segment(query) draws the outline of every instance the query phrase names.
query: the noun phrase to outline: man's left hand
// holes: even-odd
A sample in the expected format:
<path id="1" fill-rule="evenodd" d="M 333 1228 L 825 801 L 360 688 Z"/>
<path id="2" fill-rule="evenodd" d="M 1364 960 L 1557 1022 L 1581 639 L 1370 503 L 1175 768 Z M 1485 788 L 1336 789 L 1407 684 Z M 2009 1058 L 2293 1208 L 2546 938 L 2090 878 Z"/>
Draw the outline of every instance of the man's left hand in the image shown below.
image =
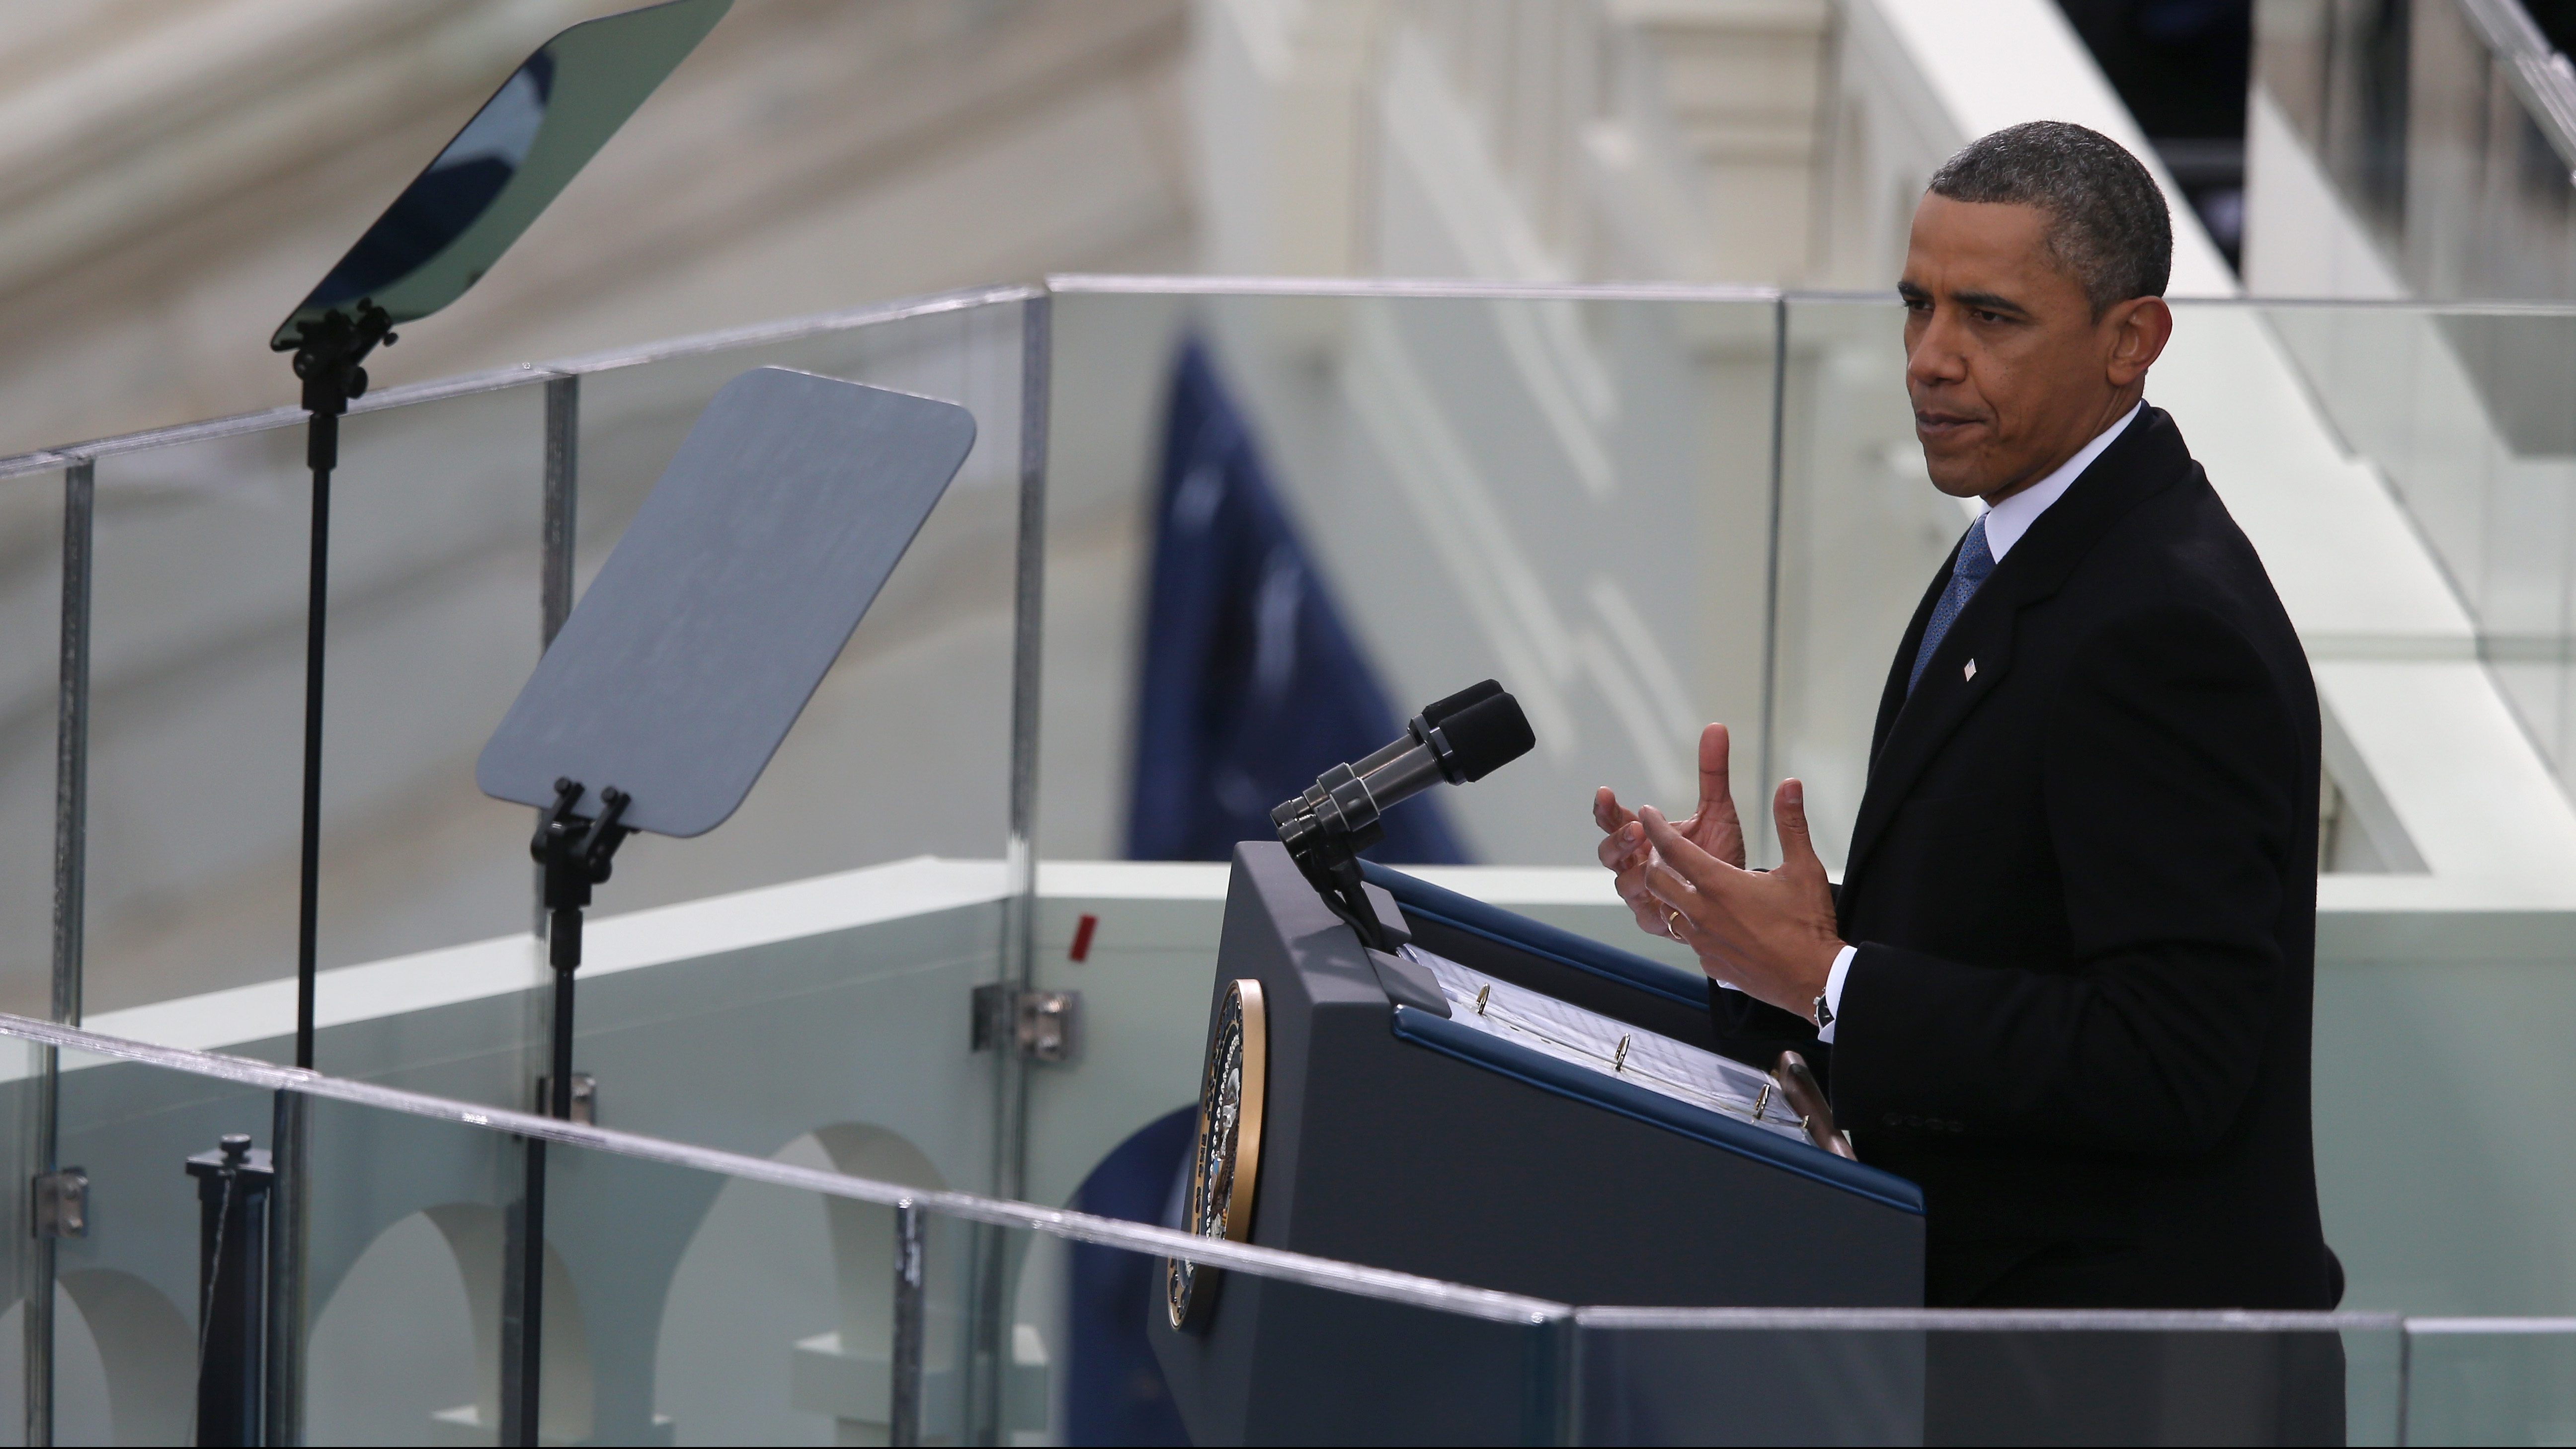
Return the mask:
<path id="1" fill-rule="evenodd" d="M 1774 797 L 1775 820 L 1784 858 L 1779 868 L 1766 872 L 1748 871 L 1715 857 L 1691 841 L 1650 805 L 1637 815 L 1658 857 L 1646 870 L 1647 888 L 1677 915 L 1675 933 L 1699 955 L 1704 971 L 1765 1002 L 1810 1020 L 1843 944 L 1826 873 L 1809 839 L 1800 780 L 1784 780 Z"/>

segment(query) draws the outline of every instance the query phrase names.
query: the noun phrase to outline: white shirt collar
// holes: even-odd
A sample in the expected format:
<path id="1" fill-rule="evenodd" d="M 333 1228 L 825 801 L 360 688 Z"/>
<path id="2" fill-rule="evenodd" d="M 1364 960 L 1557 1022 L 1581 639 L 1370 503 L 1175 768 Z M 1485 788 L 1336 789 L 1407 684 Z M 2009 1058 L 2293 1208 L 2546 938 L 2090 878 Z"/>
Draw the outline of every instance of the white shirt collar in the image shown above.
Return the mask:
<path id="1" fill-rule="evenodd" d="M 2095 459 L 2141 414 L 2144 400 L 2043 479 L 1985 510 L 1984 517 L 1987 547 L 1998 564 L 2009 551 L 2047 509 L 2052 506 Z"/>

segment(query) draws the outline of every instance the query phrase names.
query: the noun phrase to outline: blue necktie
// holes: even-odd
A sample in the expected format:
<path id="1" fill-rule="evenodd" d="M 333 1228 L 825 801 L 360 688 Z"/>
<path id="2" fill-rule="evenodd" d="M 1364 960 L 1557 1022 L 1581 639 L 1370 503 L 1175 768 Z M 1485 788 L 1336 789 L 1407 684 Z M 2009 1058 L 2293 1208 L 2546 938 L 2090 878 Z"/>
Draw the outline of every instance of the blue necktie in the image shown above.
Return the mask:
<path id="1" fill-rule="evenodd" d="M 1985 517 L 1982 513 L 1970 526 L 1956 556 L 1950 582 L 1936 604 L 1918 650 L 1908 684 L 1909 697 L 1929 661 L 1961 610 L 1996 566 L 1987 542 Z"/>

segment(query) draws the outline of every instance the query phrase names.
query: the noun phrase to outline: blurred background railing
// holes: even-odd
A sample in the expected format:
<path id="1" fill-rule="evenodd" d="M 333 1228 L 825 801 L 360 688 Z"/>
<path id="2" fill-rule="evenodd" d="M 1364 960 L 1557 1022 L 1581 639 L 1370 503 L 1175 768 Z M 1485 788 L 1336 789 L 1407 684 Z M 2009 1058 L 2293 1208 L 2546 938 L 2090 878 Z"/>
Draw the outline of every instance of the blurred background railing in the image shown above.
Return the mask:
<path id="1" fill-rule="evenodd" d="M 2256 72 L 2251 111 L 2255 164 L 2290 170 L 2253 230 L 2262 234 L 2247 262 L 2250 282 L 2280 295 L 2313 294 L 2330 269 L 2335 292 L 2375 283 L 2385 294 L 2444 299 L 2576 299 L 2576 231 L 2571 231 L 2571 204 L 2576 204 L 2576 72 L 2561 51 L 2576 30 L 2563 6 L 2543 4 L 2528 11 L 2514 0 L 2433 0 L 2404 6 L 2357 0 L 2263 0 L 2257 7 Z M 2315 244 L 2319 221 L 2357 225 L 2369 248 Z M 2323 218 L 2292 187 L 2323 184 L 2335 205 Z"/>

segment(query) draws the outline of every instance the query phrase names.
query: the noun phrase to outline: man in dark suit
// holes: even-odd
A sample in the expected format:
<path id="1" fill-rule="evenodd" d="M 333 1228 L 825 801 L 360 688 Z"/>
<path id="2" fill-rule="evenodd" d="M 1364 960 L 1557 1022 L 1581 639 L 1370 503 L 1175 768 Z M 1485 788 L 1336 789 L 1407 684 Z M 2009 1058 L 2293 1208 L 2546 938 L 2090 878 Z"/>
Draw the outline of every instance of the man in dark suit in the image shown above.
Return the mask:
<path id="1" fill-rule="evenodd" d="M 1982 138 L 1943 166 L 1916 212 L 1902 282 L 1908 388 L 1934 486 L 1987 506 L 1921 599 L 1889 670 L 1843 882 L 1832 888 L 1809 841 L 1799 781 L 1784 781 L 1773 804 L 1785 859 L 1771 872 L 1746 871 L 1720 725 L 1703 736 L 1701 809 L 1680 823 L 1600 793 L 1601 853 L 1643 928 L 1690 944 L 1713 979 L 1720 1034 L 1795 1046 L 1815 1061 L 1861 1158 L 1922 1183 L 1929 1208 L 1926 1299 L 1931 1305 L 2326 1309 L 2341 1297 L 2341 1271 L 2322 1239 L 2312 1161 L 2309 1086 L 2319 773 L 2319 712 L 2304 654 L 2259 559 L 2190 455 L 2174 418 L 2142 402 L 2147 375 L 2169 335 L 2170 220 L 2153 178 L 2117 144 L 2077 126 L 2036 122 Z"/>

